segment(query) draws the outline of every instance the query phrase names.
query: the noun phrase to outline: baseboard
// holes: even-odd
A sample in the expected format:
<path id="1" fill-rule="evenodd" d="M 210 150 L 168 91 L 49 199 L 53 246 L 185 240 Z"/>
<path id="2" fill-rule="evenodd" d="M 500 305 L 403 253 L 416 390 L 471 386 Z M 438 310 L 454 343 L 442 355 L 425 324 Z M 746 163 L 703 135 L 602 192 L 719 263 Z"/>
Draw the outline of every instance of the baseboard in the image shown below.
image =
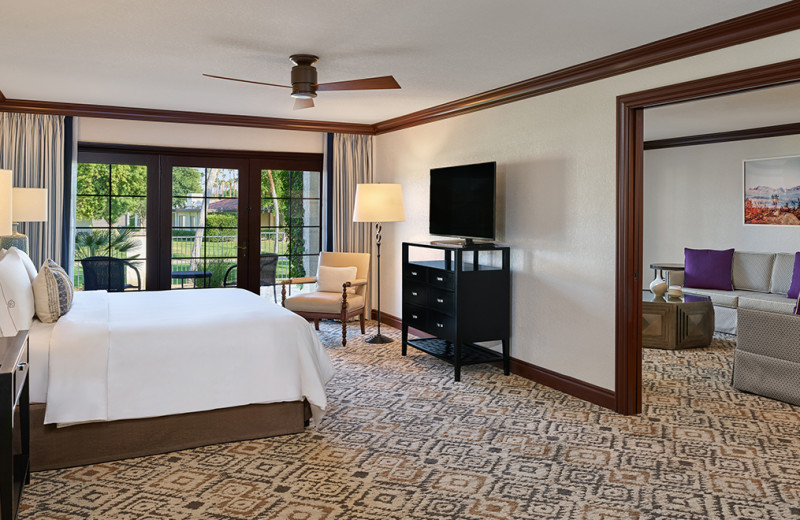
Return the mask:
<path id="1" fill-rule="evenodd" d="M 511 372 L 516 375 L 544 385 L 559 391 L 612 410 L 616 409 L 616 397 L 615 392 L 553 371 L 512 357 L 511 362 Z M 402 328 L 402 320 L 392 315 L 381 312 L 381 323 L 398 329 Z M 423 336 L 428 335 L 424 332 L 409 327 L 409 333 Z M 377 310 L 372 310 L 372 319 L 377 321 Z"/>

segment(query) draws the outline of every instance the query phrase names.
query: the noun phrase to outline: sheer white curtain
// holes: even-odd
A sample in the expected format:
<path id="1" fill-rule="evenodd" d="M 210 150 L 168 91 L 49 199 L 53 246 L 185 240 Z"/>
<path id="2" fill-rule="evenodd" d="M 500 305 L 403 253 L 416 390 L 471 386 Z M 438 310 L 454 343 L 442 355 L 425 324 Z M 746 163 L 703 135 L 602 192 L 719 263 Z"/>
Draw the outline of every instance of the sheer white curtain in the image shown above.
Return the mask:
<path id="1" fill-rule="evenodd" d="M 19 231 L 28 236 L 30 247 L 29 253 L 37 268 L 49 257 L 59 263 L 63 262 L 62 248 L 64 189 L 64 116 L 8 113 L 0 113 L 0 168 L 13 170 L 14 186 L 28 188 L 48 188 L 48 221 L 43 223 L 20 223 Z"/>
<path id="2" fill-rule="evenodd" d="M 334 134 L 332 151 L 333 173 L 333 238 L 334 252 L 372 252 L 373 234 L 372 225 L 368 223 L 356 223 L 352 221 L 356 187 L 360 183 L 371 183 L 373 178 L 373 137 L 366 135 L 344 134 Z M 366 301 L 367 317 L 371 315 L 371 301 Z"/>

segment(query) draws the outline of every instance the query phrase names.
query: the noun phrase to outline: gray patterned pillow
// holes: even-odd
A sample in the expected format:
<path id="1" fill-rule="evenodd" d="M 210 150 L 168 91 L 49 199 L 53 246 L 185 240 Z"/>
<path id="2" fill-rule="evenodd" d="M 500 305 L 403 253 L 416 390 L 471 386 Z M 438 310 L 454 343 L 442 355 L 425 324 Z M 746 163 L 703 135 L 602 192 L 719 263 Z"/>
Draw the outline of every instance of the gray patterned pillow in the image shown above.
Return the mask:
<path id="1" fill-rule="evenodd" d="M 49 258 L 43 264 L 33 284 L 36 313 L 37 317 L 43 322 L 50 323 L 57 321 L 59 317 L 67 313 L 72 304 L 74 293 L 74 287 L 72 281 L 66 271 Z"/>

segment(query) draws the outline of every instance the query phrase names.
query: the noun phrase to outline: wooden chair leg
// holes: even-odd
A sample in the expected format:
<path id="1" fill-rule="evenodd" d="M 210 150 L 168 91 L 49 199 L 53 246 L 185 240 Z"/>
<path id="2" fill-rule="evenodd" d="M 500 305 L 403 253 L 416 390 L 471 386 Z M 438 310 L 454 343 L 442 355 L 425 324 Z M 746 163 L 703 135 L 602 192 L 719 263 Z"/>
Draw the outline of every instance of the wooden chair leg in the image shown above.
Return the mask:
<path id="1" fill-rule="evenodd" d="M 314 319 L 315 330 L 319 331 L 319 319 Z"/>
<path id="2" fill-rule="evenodd" d="M 365 325 L 365 312 L 363 309 L 360 315 L 360 323 L 361 331 L 362 335 L 366 334 Z"/>
<path id="3" fill-rule="evenodd" d="M 346 317 L 345 319 L 342 319 L 342 346 L 346 346 L 346 335 L 347 331 L 346 327 L 347 323 Z"/>

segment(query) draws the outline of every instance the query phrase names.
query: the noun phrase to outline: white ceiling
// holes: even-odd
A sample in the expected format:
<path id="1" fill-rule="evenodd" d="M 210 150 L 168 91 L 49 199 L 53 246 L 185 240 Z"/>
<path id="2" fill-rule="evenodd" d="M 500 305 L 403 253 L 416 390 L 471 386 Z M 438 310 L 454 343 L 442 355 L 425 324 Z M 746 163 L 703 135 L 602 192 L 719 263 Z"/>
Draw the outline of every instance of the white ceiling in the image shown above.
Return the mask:
<path id="1" fill-rule="evenodd" d="M 698 135 L 735 130 L 748 129 L 800 122 L 800 83 L 782 86 L 652 108 L 645 110 L 645 120 L 644 139 L 649 140 Z"/>
<path id="2" fill-rule="evenodd" d="M 374 123 L 475 94 L 782 3 L 783 0 L 511 0 L 112 0 L 102 1 L 4 0 L 0 17 L 0 90 L 8 98 L 361 123 Z M 315 108 L 295 112 L 287 90 L 204 78 L 202 72 L 288 85 L 291 53 L 317 54 L 320 83 L 393 74 L 403 88 L 399 91 L 320 92 Z"/>

